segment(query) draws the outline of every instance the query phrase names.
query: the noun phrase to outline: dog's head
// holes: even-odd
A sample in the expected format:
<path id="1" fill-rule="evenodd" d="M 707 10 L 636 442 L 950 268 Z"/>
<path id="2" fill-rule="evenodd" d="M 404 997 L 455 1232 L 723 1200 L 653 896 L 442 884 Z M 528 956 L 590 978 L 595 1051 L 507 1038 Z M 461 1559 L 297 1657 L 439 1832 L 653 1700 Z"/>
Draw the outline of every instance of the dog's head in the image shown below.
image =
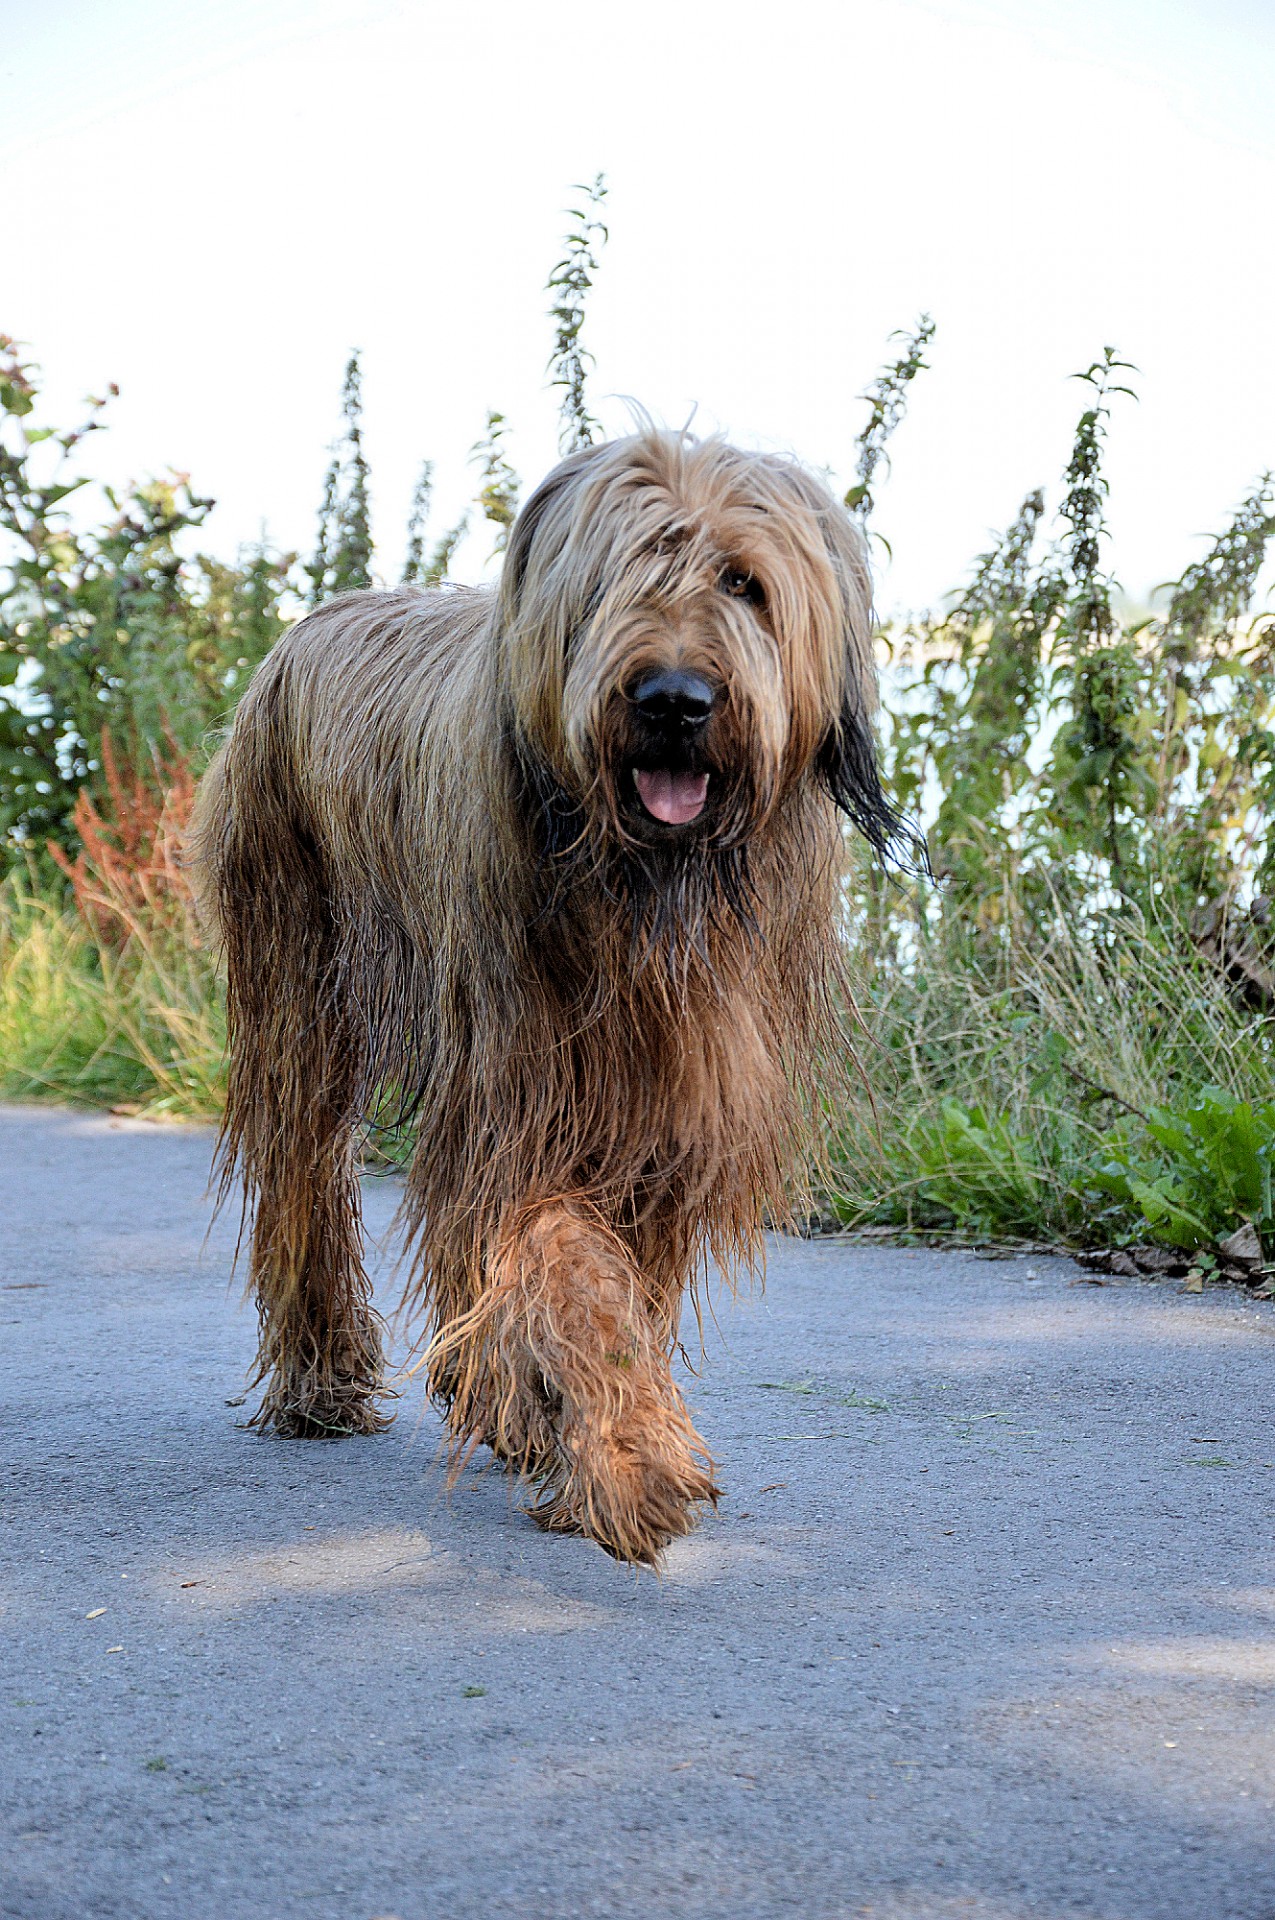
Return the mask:
<path id="1" fill-rule="evenodd" d="M 886 849 L 899 824 L 880 787 L 871 730 L 876 680 L 870 652 L 870 589 L 861 539 L 824 484 L 791 461 L 742 451 L 720 440 L 652 430 L 576 453 L 550 474 L 519 514 L 506 556 L 499 613 L 518 752 L 561 807 L 649 867 L 666 850 L 726 851 L 746 847 L 801 781 L 819 781 L 880 851 Z"/>

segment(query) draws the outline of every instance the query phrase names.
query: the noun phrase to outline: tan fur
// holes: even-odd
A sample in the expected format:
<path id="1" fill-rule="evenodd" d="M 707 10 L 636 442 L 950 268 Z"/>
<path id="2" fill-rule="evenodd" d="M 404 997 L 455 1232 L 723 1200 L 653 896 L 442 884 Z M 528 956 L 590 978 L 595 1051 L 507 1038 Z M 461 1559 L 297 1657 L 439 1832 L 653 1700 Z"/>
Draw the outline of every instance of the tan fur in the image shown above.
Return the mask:
<path id="1" fill-rule="evenodd" d="M 260 1424 L 291 1434 L 375 1429 L 382 1339 L 362 1267 L 355 1157 L 358 1124 L 377 1098 L 398 1100 L 419 1126 L 403 1210 L 416 1260 L 408 1297 L 432 1313 L 429 1381 L 460 1449 L 482 1442 L 543 1487 L 541 1524 L 588 1533 L 620 1558 L 647 1563 L 717 1494 L 712 1464 L 669 1373 L 683 1294 L 710 1260 L 726 1269 L 758 1259 L 763 1218 L 783 1219 L 817 1149 L 816 1056 L 839 1053 L 841 835 L 834 798 L 879 842 L 894 829 L 872 762 L 868 588 L 859 539 L 821 484 L 790 462 L 653 430 L 573 456 L 551 475 L 519 516 L 499 588 L 352 594 L 299 622 L 261 667 L 201 788 L 191 846 L 200 897 L 225 949 L 233 1046 L 224 1168 L 238 1169 L 256 1206 L 250 1269 L 262 1319 Z M 704 674 L 724 691 L 707 736 L 714 803 L 705 822 L 671 832 L 647 831 L 627 771 L 632 688 L 641 672 L 670 665 Z M 722 590 L 731 566 L 760 582 L 764 607 Z"/>

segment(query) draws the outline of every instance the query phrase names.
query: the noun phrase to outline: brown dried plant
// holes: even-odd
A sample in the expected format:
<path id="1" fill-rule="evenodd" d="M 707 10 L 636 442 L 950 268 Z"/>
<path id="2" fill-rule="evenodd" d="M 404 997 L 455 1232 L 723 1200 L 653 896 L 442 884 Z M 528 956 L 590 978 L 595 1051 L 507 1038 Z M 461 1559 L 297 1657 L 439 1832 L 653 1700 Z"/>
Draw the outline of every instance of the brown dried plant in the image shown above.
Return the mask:
<path id="1" fill-rule="evenodd" d="M 73 860 L 56 842 L 48 842 L 48 852 L 70 881 L 77 908 L 100 944 L 117 950 L 144 930 L 148 937 L 166 930 L 193 943 L 199 935 L 193 887 L 183 864 L 183 846 L 194 803 L 196 779 L 189 757 L 182 753 L 170 735 L 163 749 L 152 749 L 149 767 L 120 763 L 109 730 L 103 730 L 99 755 L 108 802 L 101 806 L 86 785 L 77 795 L 72 818 L 81 845 Z"/>

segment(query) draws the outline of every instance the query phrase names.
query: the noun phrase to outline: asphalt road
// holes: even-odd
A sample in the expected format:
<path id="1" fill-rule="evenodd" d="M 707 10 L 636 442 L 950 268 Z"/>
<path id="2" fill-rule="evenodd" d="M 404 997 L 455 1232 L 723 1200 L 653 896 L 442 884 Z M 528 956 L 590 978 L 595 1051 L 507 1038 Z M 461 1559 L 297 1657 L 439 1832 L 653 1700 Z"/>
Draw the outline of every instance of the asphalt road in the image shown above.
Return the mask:
<path id="1" fill-rule="evenodd" d="M 497 1472 L 471 1467 L 449 1495 L 439 1464 L 439 1425 L 412 1391 L 387 1435 L 323 1443 L 262 1439 L 236 1424 L 254 1320 L 227 1285 L 233 1221 L 206 1228 L 207 1135 L 63 1112 L 0 1109 L 0 1318 L 3 1324 L 3 1674 L 0 1680 L 0 1914 L 9 1920 L 561 1920 L 582 1916 L 691 1920 L 998 1920 L 1078 1914 L 1108 1920 L 1271 1920 L 1275 1915 L 1272 1309 L 1223 1292 L 1189 1296 L 1161 1284 L 1084 1285 L 1070 1261 L 793 1243 L 775 1246 L 766 1297 L 723 1305 L 692 1400 L 728 1490 L 718 1513 L 670 1551 L 662 1579 L 621 1569 L 588 1543 L 540 1535 Z M 379 1232 L 393 1212 L 393 1188 L 370 1183 L 367 1212 Z"/>

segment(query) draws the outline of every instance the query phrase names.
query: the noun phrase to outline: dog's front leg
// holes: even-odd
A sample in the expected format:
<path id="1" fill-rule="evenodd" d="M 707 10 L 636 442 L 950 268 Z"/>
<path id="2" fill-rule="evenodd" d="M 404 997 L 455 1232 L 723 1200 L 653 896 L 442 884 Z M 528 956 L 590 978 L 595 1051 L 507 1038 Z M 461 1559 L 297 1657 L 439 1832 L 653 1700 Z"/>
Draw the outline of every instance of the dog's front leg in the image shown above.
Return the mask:
<path id="1" fill-rule="evenodd" d="M 632 1256 L 599 1215 L 578 1201 L 565 1199 L 526 1208 L 507 1231 L 490 1262 L 484 1295 L 465 1320 L 441 1331 L 434 1378 L 446 1372 L 454 1387 L 451 1421 L 458 1438 L 482 1438 L 503 1457 L 544 1483 L 545 1493 L 532 1515 L 546 1530 L 585 1533 L 622 1561 L 653 1564 L 664 1545 L 692 1528 L 698 1503 L 717 1501 L 713 1464 L 672 1378 L 662 1327 Z"/>

